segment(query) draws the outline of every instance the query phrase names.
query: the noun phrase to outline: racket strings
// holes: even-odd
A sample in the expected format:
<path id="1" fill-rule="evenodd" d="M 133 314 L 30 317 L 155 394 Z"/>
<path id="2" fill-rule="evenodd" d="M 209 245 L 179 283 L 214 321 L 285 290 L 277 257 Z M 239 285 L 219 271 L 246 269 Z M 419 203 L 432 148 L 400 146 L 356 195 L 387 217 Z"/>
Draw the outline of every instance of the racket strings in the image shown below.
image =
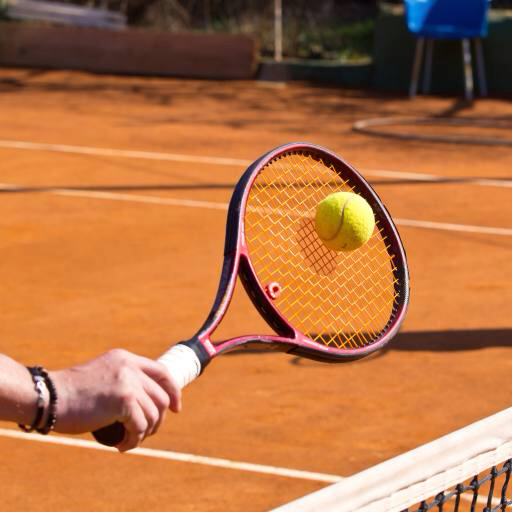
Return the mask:
<path id="1" fill-rule="evenodd" d="M 316 342 L 339 349 L 364 347 L 376 341 L 389 325 L 397 308 L 397 280 L 394 274 L 395 266 L 384 232 L 378 220 L 373 235 L 363 247 L 353 252 L 337 252 L 329 250 L 320 240 L 314 228 L 314 218 L 317 204 L 330 193 L 341 191 L 357 191 L 330 166 L 306 154 L 290 153 L 269 163 L 258 175 L 251 188 L 245 212 L 245 234 L 251 261 L 258 279 L 263 287 L 270 283 L 278 283 L 282 291 L 274 300 L 274 305 L 287 321 Z"/>

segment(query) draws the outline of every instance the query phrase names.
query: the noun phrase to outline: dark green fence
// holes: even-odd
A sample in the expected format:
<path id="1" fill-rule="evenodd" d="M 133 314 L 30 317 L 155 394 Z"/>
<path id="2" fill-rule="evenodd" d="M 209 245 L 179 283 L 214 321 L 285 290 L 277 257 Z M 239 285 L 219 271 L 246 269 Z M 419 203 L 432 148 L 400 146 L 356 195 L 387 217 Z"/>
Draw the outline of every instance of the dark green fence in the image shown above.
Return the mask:
<path id="1" fill-rule="evenodd" d="M 403 14 L 383 11 L 379 16 L 376 23 L 375 33 L 374 66 L 372 84 L 377 89 L 406 92 L 408 88 L 414 55 L 415 39 L 407 30 Z M 512 95 L 512 11 L 492 11 L 490 15 L 488 36 L 483 41 L 484 55 L 489 95 Z M 461 93 L 464 87 L 463 82 L 462 52 L 460 41 L 441 40 L 434 43 L 431 93 Z"/>

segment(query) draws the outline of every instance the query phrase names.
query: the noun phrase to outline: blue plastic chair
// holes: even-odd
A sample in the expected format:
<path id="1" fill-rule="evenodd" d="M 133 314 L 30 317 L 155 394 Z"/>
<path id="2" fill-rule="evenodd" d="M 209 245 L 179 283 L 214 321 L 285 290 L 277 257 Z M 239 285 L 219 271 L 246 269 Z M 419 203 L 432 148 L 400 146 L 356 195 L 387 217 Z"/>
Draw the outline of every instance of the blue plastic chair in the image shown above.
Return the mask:
<path id="1" fill-rule="evenodd" d="M 411 97 L 416 96 L 421 68 L 421 61 L 426 45 L 425 66 L 423 80 L 423 92 L 426 93 L 430 90 L 433 44 L 434 39 L 462 39 L 463 62 L 465 81 L 465 95 L 468 100 L 473 99 L 473 79 L 470 40 L 474 40 L 477 65 L 477 70 L 481 95 L 486 97 L 487 91 L 481 40 L 487 33 L 487 16 L 489 0 L 404 0 L 406 11 L 407 24 L 410 31 L 418 37 L 409 93 Z"/>

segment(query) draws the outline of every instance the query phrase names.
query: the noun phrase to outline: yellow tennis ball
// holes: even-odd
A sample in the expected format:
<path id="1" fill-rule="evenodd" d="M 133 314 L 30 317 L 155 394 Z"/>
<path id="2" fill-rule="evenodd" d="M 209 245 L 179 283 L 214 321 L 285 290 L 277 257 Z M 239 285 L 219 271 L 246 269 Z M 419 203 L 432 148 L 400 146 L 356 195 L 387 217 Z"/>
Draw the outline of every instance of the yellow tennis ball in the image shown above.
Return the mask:
<path id="1" fill-rule="evenodd" d="M 360 247 L 368 241 L 374 231 L 375 221 L 372 209 L 364 198 L 354 193 L 348 192 L 338 192 L 329 195 L 317 205 L 315 220 L 315 228 L 318 235 L 326 247 L 335 251 L 351 251 Z"/>

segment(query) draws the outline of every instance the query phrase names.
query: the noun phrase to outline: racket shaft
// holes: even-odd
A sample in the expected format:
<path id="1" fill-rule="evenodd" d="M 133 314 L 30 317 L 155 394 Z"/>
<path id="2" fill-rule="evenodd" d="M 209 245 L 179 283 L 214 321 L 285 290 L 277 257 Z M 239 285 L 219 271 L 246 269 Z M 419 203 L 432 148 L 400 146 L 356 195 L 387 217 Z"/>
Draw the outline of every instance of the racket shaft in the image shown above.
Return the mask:
<path id="1" fill-rule="evenodd" d="M 201 364 L 194 351 L 185 345 L 178 344 L 172 347 L 159 358 L 158 362 L 162 363 L 167 369 L 172 378 L 181 390 L 198 377 L 201 371 Z M 124 426 L 120 421 L 94 431 L 93 435 L 98 442 L 107 446 L 118 446 L 123 440 L 126 433 Z"/>

